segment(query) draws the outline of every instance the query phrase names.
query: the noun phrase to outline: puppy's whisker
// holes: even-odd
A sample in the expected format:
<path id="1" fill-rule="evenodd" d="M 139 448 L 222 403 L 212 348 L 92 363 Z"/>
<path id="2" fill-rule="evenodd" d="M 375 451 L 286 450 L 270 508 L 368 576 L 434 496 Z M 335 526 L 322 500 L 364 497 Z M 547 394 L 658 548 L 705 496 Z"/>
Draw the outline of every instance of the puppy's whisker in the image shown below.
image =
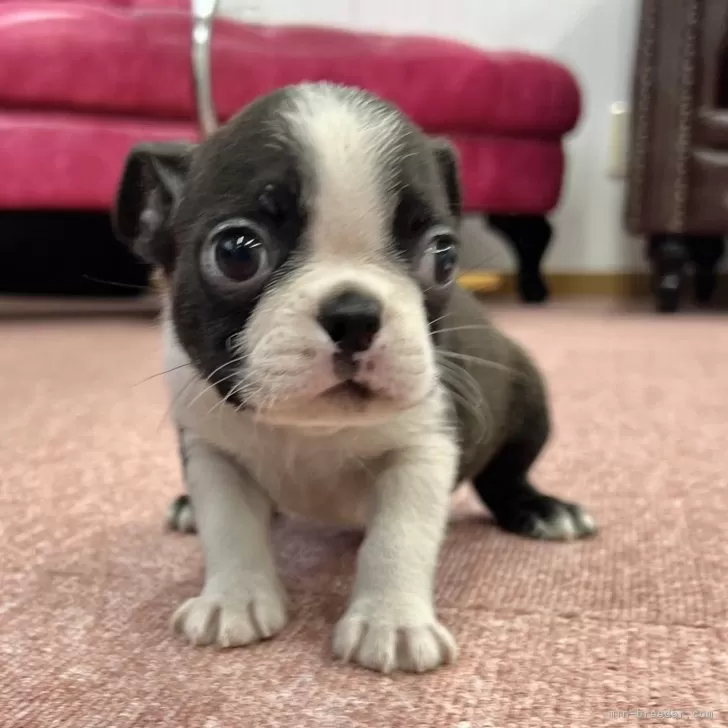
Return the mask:
<path id="1" fill-rule="evenodd" d="M 87 274 L 83 274 L 82 277 L 87 280 L 96 283 L 113 286 L 119 288 L 141 291 L 146 291 L 151 292 L 154 288 L 149 285 L 131 284 L 131 283 L 109 280 L 95 277 Z"/>
<path id="2" fill-rule="evenodd" d="M 468 381 L 463 379 L 462 373 L 453 368 L 442 367 L 440 371 L 440 378 L 449 390 L 454 390 L 472 404 L 472 400 L 477 401 L 477 394 Z"/>
<path id="3" fill-rule="evenodd" d="M 447 318 L 451 317 L 451 313 L 444 313 L 444 314 L 429 322 L 429 326 L 432 327 L 439 323 Z"/>
<path id="4" fill-rule="evenodd" d="M 463 382 L 459 380 L 454 372 L 442 372 L 441 380 L 447 389 L 449 394 L 454 401 L 460 405 L 463 410 L 470 414 L 478 426 L 478 440 L 482 437 L 486 429 L 486 425 L 482 409 L 473 404 L 472 391 L 468 397 L 468 392 L 463 392 L 461 388 Z"/>
<path id="5" fill-rule="evenodd" d="M 223 364 L 216 368 L 203 380 L 203 384 L 207 385 L 192 399 L 192 401 L 187 403 L 186 407 L 190 408 L 203 396 L 221 382 L 226 380 L 237 374 L 237 371 L 231 373 L 221 380 L 217 381 L 212 381 L 215 374 L 226 367 L 236 364 L 243 360 L 243 357 L 237 357 L 223 363 Z"/>
<path id="6" fill-rule="evenodd" d="M 285 398 L 280 396 L 279 390 L 270 390 L 266 398 L 262 400 L 261 404 L 258 408 L 258 413 L 264 415 L 273 410 L 276 405 L 281 399 L 285 400 Z"/>
<path id="7" fill-rule="evenodd" d="M 190 362 L 184 362 L 184 363 L 163 371 L 155 373 L 140 380 L 132 385 L 132 387 L 136 387 L 153 379 L 166 375 L 183 368 L 191 366 Z"/>
<path id="8" fill-rule="evenodd" d="M 198 376 L 195 371 L 187 382 L 171 400 L 156 430 L 160 430 L 162 426 L 168 418 L 174 407 L 187 392 L 192 385 L 199 380 Z"/>
<path id="9" fill-rule="evenodd" d="M 471 325 L 465 325 L 440 329 L 438 329 L 438 333 L 451 333 L 461 331 L 469 331 L 473 330 L 493 332 L 493 327 L 488 324 L 479 325 L 481 324 L 473 324 Z"/>
<path id="10" fill-rule="evenodd" d="M 461 381 L 463 385 L 469 387 L 471 392 L 478 398 L 480 397 L 480 388 L 472 376 L 460 365 L 456 362 L 445 359 L 439 359 L 438 364 L 445 369 L 462 378 Z"/>
<path id="11" fill-rule="evenodd" d="M 184 363 L 172 368 L 166 373 L 171 372 L 182 368 L 189 367 L 193 369 L 193 373 L 189 380 L 180 390 L 170 402 L 163 416 L 157 429 L 160 429 L 176 405 L 181 402 L 188 393 L 191 387 L 201 379 L 190 362 Z M 208 386 L 203 389 L 192 401 L 184 406 L 189 407 L 211 387 Z M 223 365 L 213 371 L 203 382 L 207 382 L 211 377 L 225 365 Z M 244 358 L 240 356 L 227 363 L 232 364 L 240 361 Z"/>
<path id="12" fill-rule="evenodd" d="M 231 404 L 231 400 L 235 397 L 237 397 L 241 400 L 237 404 L 233 404 L 233 409 L 236 414 L 241 412 L 245 408 L 246 404 L 244 398 L 238 396 L 243 390 L 244 382 L 240 380 L 237 384 L 233 385 L 223 398 L 220 398 L 218 402 L 210 409 L 210 414 L 217 409 L 218 415 L 218 424 L 220 423 L 225 404 Z M 227 379 L 231 378 L 235 373 L 226 378 Z M 226 381 L 224 379 L 220 381 Z"/>
<path id="13" fill-rule="evenodd" d="M 492 411 L 483 396 L 479 386 L 470 374 L 457 363 L 440 359 L 439 363 L 443 383 L 447 386 L 451 394 L 473 418 L 479 427 L 476 440 L 483 443 L 492 430 L 493 416 Z"/>
<path id="14" fill-rule="evenodd" d="M 243 361 L 245 357 L 242 354 L 225 362 L 212 371 L 206 378 L 208 380 L 212 378 L 216 373 L 227 366 L 231 366 L 239 363 Z"/>
<path id="15" fill-rule="evenodd" d="M 494 361 L 472 355 L 444 350 L 437 350 L 438 357 L 450 358 L 470 363 L 499 371 L 514 377 L 526 378 L 522 374 L 515 369 Z"/>
<path id="16" fill-rule="evenodd" d="M 221 408 L 226 404 L 227 404 L 231 396 L 231 390 L 228 390 L 223 397 L 217 394 L 217 400 L 208 410 L 206 416 L 208 416 L 214 412 L 217 408 Z M 219 385 L 237 376 L 237 372 L 233 372 L 210 383 L 208 387 L 202 392 L 198 394 L 198 397 L 207 392 L 214 389 Z M 197 396 L 190 405 L 191 406 L 197 398 Z"/>
<path id="17" fill-rule="evenodd" d="M 226 393 L 224 397 L 218 397 L 218 401 L 213 404 L 208 411 L 206 416 L 210 415 L 218 408 L 222 409 L 224 405 L 228 403 L 234 389 L 234 386 Z M 216 387 L 220 384 L 233 378 L 237 375 L 237 372 L 233 372 L 211 383 L 207 390 L 208 391 L 212 388 Z"/>

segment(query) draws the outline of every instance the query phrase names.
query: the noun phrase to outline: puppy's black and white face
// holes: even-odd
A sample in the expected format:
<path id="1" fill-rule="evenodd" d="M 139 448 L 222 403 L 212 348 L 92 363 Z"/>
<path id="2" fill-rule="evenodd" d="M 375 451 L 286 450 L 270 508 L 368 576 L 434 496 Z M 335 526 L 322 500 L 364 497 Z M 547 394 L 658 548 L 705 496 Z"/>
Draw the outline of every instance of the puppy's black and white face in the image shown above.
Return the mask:
<path id="1" fill-rule="evenodd" d="M 386 418 L 427 398 L 437 387 L 437 373 L 431 329 L 446 304 L 455 273 L 458 245 L 455 230 L 460 207 L 455 161 L 449 147 L 426 137 L 395 109 L 363 91 L 324 84 L 308 84 L 279 90 L 254 102 L 202 144 L 194 148 L 177 144 L 140 146 L 131 152 L 120 189 L 116 213 L 117 232 L 167 273 L 173 327 L 195 367 L 233 404 L 253 411 L 261 419 L 274 424 L 346 426 Z"/>

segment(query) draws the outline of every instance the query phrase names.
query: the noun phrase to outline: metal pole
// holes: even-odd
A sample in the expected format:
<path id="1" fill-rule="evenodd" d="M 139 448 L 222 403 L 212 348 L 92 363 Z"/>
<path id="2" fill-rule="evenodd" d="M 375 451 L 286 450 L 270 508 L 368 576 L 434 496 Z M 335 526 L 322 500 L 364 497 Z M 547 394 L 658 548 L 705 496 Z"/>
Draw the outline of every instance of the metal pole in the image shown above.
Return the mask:
<path id="1" fill-rule="evenodd" d="M 218 121 L 213 99 L 212 90 L 211 63 L 211 44 L 213 24 L 215 18 L 219 0 L 191 0 L 192 22 L 191 53 L 191 59 L 198 124 L 201 136 L 205 138 L 212 134 L 218 127 Z"/>

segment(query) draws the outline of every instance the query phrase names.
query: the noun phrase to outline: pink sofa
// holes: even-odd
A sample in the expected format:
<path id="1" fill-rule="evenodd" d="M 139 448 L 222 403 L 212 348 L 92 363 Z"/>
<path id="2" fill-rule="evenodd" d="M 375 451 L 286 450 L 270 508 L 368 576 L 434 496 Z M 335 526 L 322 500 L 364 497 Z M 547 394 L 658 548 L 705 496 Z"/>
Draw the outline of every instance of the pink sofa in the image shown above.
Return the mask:
<path id="1" fill-rule="evenodd" d="M 576 125 L 580 109 L 579 88 L 570 72 L 553 61 L 522 53 L 488 53 L 454 41 L 419 37 L 394 37 L 309 27 L 266 27 L 216 21 L 212 46 L 212 94 L 222 120 L 259 94 L 286 83 L 323 79 L 365 87 L 398 105 L 428 132 L 447 136 L 459 147 L 467 212 L 480 213 L 511 242 L 520 262 L 522 298 L 540 301 L 547 296 L 538 268 L 552 231 L 545 217 L 559 201 L 564 167 L 562 137 Z M 197 138 L 196 109 L 190 67 L 191 19 L 187 0 L 0 0 L 0 157 L 4 174 L 0 175 L 0 210 L 107 210 L 112 200 L 124 157 L 132 144 L 142 140 Z"/>

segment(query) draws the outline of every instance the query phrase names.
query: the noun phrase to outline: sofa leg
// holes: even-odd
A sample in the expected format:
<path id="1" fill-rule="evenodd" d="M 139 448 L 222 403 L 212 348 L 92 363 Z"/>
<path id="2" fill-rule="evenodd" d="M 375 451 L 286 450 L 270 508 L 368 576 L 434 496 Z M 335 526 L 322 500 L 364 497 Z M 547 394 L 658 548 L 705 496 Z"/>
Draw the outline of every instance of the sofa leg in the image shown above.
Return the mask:
<path id="1" fill-rule="evenodd" d="M 494 215 L 487 215 L 487 221 L 491 228 L 500 233 L 506 238 L 515 254 L 518 266 L 518 290 L 521 300 L 527 303 L 541 303 L 548 299 L 549 292 L 541 271 L 541 262 L 552 236 L 552 226 L 544 215 Z"/>
<path id="2" fill-rule="evenodd" d="M 688 260 L 688 247 L 685 236 L 678 234 L 658 234 L 652 236 L 648 242 L 648 253 L 652 266 L 652 287 L 657 309 L 660 313 L 674 313 L 679 309 L 685 286 L 686 269 Z"/>
<path id="3" fill-rule="evenodd" d="M 717 280 L 717 267 L 725 251 L 725 243 L 723 238 L 719 236 L 691 236 L 689 240 L 689 252 L 694 268 L 694 297 L 697 304 L 706 305 L 710 303 L 716 288 Z"/>

